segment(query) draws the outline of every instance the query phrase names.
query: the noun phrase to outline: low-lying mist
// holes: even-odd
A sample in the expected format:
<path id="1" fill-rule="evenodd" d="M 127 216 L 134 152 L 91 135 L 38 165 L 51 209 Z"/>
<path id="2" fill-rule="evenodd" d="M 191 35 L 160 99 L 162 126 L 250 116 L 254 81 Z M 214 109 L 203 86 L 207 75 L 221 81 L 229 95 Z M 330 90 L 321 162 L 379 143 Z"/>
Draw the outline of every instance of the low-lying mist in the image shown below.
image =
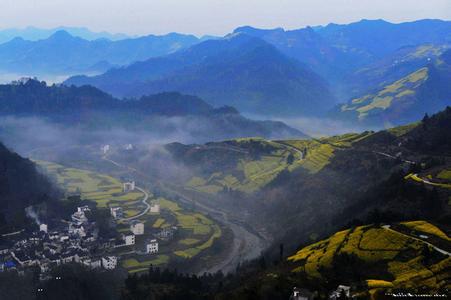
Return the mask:
<path id="1" fill-rule="evenodd" d="M 294 128 L 312 137 L 320 137 L 331 136 L 354 132 L 362 132 L 366 130 L 379 130 L 380 128 L 365 126 L 361 126 L 329 118 L 330 117 L 295 117 L 265 116 L 250 114 L 246 114 L 246 117 L 257 120 L 261 120 L 263 119 L 282 122 L 293 128 Z"/>

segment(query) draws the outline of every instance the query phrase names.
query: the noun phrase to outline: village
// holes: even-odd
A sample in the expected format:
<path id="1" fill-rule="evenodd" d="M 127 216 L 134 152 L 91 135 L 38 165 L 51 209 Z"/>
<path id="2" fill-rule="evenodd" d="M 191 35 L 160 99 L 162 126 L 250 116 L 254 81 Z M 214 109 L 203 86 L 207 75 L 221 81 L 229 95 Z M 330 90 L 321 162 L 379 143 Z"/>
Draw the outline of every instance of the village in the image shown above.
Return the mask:
<path id="1" fill-rule="evenodd" d="M 145 231 L 145 224 L 137 218 L 124 218 L 123 207 L 115 206 L 109 207 L 111 218 L 117 225 L 128 226 L 128 230 L 119 232 L 116 237 L 104 237 L 99 234 L 99 229 L 91 213 L 91 208 L 87 205 L 78 207 L 67 220 L 51 220 L 48 224 L 40 222 L 31 207 L 27 208 L 27 215 L 31 216 L 36 222 L 36 230 L 23 230 L 2 235 L 0 239 L 0 272 L 13 270 L 17 270 L 22 275 L 27 269 L 38 268 L 40 272 L 40 280 L 47 279 L 49 273 L 52 268 L 63 264 L 78 263 L 92 269 L 113 270 L 120 266 L 119 262 L 123 253 L 147 256 L 151 256 L 159 253 L 159 240 L 169 241 L 177 230 L 176 226 L 158 229 L 146 235 L 142 243 L 136 244 L 137 237 L 144 237 Z M 135 181 L 123 182 L 123 192 L 130 192 L 135 190 Z M 147 208 L 153 213 L 160 213 L 160 207 L 158 203 L 153 203 Z M 127 247 L 126 252 L 120 250 Z"/>

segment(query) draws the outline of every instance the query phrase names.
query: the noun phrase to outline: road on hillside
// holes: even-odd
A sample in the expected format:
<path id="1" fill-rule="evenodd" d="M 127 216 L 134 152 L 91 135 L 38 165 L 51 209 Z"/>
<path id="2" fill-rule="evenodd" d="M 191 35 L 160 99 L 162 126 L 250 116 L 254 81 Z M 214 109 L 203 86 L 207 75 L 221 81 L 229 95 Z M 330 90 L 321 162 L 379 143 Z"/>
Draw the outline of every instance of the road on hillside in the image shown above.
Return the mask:
<path id="1" fill-rule="evenodd" d="M 143 189 L 137 186 L 134 187 L 145 195 L 144 196 L 144 197 L 142 201 L 141 201 L 145 206 L 146 207 L 142 212 L 137 215 L 131 217 L 125 218 L 120 218 L 120 220 L 127 221 L 133 220 L 138 218 L 148 213 L 148 212 L 151 208 L 151 206 L 147 201 L 149 197 L 148 193 Z M 118 167 L 124 168 L 123 167 L 123 166 L 110 159 L 105 156 L 104 156 L 101 158 L 109 162 L 110 162 Z"/>
<path id="2" fill-rule="evenodd" d="M 209 273 L 214 273 L 221 270 L 224 273 L 233 272 L 239 263 L 248 260 L 256 258 L 269 246 L 269 241 L 261 236 L 250 231 L 241 224 L 230 219 L 226 213 L 214 207 L 200 203 L 172 188 L 160 181 L 155 181 L 162 189 L 178 196 L 180 201 L 191 206 L 194 202 L 197 208 L 200 208 L 201 212 L 207 213 L 218 222 L 224 224 L 233 231 L 233 240 L 230 251 L 227 254 L 220 262 L 209 268 L 203 270 L 198 274 Z M 123 165 L 104 156 L 102 158 L 118 167 L 137 173 L 145 178 L 149 178 L 148 175 L 140 171 L 135 168 Z"/>
<path id="3" fill-rule="evenodd" d="M 304 155 L 303 151 L 293 146 L 283 143 L 271 140 L 269 141 L 272 142 L 276 144 L 280 145 L 284 147 L 292 150 L 298 153 L 300 156 L 299 160 L 303 160 L 304 159 Z"/>
<path id="4" fill-rule="evenodd" d="M 416 164 L 415 162 L 403 159 L 401 157 L 397 157 L 387 153 L 377 151 L 373 151 L 373 153 L 377 154 L 390 158 L 395 159 L 399 159 L 403 162 L 414 165 L 415 164 Z"/>
<path id="5" fill-rule="evenodd" d="M 142 212 L 137 215 L 131 217 L 125 218 L 120 218 L 120 220 L 124 221 L 128 221 L 136 219 L 148 213 L 151 208 L 150 204 L 147 201 L 149 197 L 148 193 L 143 189 L 139 187 L 135 186 L 136 189 L 140 191 L 144 194 L 144 197 L 142 201 L 141 201 L 146 207 Z"/>
<path id="6" fill-rule="evenodd" d="M 424 243 L 430 246 L 437 251 L 445 255 L 450 256 L 451 256 L 451 253 L 436 246 L 424 240 L 417 237 L 400 232 L 395 230 L 391 228 L 391 225 L 383 225 L 382 227 L 387 230 L 390 230 L 399 234 L 401 234 L 407 237 Z"/>

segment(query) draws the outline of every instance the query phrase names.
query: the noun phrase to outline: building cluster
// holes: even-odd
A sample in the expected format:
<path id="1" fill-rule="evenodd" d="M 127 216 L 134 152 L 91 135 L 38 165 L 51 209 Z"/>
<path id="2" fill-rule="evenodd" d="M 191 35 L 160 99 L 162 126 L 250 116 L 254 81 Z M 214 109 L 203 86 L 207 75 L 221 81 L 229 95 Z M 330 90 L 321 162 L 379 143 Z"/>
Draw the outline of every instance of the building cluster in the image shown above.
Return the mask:
<path id="1" fill-rule="evenodd" d="M 89 206 L 79 207 L 71 216 L 71 220 L 58 222 L 49 226 L 46 224 L 39 224 L 39 232 L 30 232 L 22 231 L 5 239 L 5 243 L 0 246 L 0 271 L 12 269 L 22 270 L 29 267 L 38 267 L 44 275 L 54 266 L 69 263 L 80 263 L 92 268 L 97 268 L 114 269 L 117 264 L 117 258 L 107 254 L 105 250 L 109 249 L 111 245 L 111 240 L 103 241 L 98 235 L 98 231 L 95 222 L 90 222 L 86 215 L 89 211 Z M 98 254 L 103 252 L 104 256 Z"/>
<path id="2" fill-rule="evenodd" d="M 121 220 L 123 224 L 128 224 L 129 228 L 114 238 L 104 238 L 99 235 L 99 230 L 91 215 L 91 209 L 87 206 L 79 206 L 70 216 L 67 220 L 52 221 L 48 224 L 42 223 L 37 218 L 33 218 L 39 226 L 35 231 L 24 230 L 8 234 L 6 238 L 0 238 L 0 271 L 15 270 L 21 272 L 28 268 L 33 267 L 41 269 L 41 276 L 46 277 L 54 266 L 70 263 L 79 263 L 94 269 L 99 268 L 111 270 L 117 267 L 119 257 L 113 253 L 124 253 L 124 249 L 116 249 L 128 246 L 127 254 L 134 253 L 140 255 L 150 255 L 159 253 L 159 244 L 158 240 L 165 241 L 171 240 L 177 230 L 176 226 L 157 229 L 151 227 L 150 232 L 146 232 L 145 222 L 137 219 L 133 220 L 124 219 L 124 212 L 122 207 L 110 207 L 111 216 L 116 220 Z M 160 213 L 160 206 L 159 201 L 153 201 L 150 206 L 150 213 Z M 124 191 L 133 191 L 135 187 L 135 181 L 126 181 L 123 187 Z M 31 207 L 27 213 L 30 216 L 34 215 Z"/>

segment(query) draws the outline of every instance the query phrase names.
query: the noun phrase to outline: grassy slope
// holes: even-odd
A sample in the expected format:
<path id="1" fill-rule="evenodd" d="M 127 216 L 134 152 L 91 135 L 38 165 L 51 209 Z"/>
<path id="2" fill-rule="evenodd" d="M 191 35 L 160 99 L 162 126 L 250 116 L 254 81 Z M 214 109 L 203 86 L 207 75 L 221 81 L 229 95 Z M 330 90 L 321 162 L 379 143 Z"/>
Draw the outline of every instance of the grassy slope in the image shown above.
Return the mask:
<path id="1" fill-rule="evenodd" d="M 294 255 L 287 259 L 293 262 L 296 266 L 293 272 L 301 272 L 309 277 L 324 281 L 329 271 L 336 267 L 337 256 L 344 254 L 353 254 L 366 265 L 368 274 L 371 274 L 371 268 L 377 268 L 376 276 L 364 278 L 369 291 L 380 288 L 401 288 L 414 289 L 423 286 L 431 290 L 439 290 L 449 286 L 451 258 L 435 251 L 433 260 L 426 262 L 424 255 L 425 243 L 402 233 L 390 229 L 374 226 L 362 226 L 338 232 L 329 238 L 306 247 L 300 250 Z M 409 226 L 421 227 L 421 231 L 426 231 L 439 237 L 449 242 L 449 238 L 438 228 L 424 221 L 408 222 Z M 345 282 L 349 279 L 343 274 L 342 280 Z M 380 267 L 385 268 L 381 273 Z M 334 271 L 340 273 L 339 269 Z"/>
<path id="2" fill-rule="evenodd" d="M 271 141 L 260 139 L 241 139 L 233 140 L 240 149 L 248 149 L 248 143 L 251 141 L 259 144 L 260 147 L 269 147 L 273 150 L 269 152 L 257 157 L 248 156 L 244 159 L 240 159 L 233 169 L 224 171 L 216 170 L 205 176 L 197 176 L 193 177 L 186 183 L 186 187 L 202 192 L 210 194 L 214 194 L 226 187 L 248 193 L 253 192 L 263 187 L 269 183 L 279 174 L 285 170 L 292 171 L 301 168 L 312 174 L 317 173 L 325 167 L 333 156 L 335 151 L 341 149 L 349 147 L 354 143 L 363 139 L 372 134 L 366 131 L 365 133 L 355 134 L 354 133 L 326 138 L 305 140 L 297 140 Z M 299 151 L 307 150 L 307 154 L 303 159 Z M 288 155 L 292 155 L 294 159 L 292 163 L 288 163 Z M 241 173 L 243 178 L 240 180 L 233 173 Z"/>
<path id="3" fill-rule="evenodd" d="M 395 82 L 384 87 L 380 90 L 372 94 L 369 94 L 359 98 L 354 99 L 348 104 L 343 105 L 341 108 L 341 112 L 351 111 L 355 111 L 359 120 L 365 120 L 370 114 L 377 113 L 382 110 L 385 110 L 394 105 L 394 103 L 403 101 L 407 98 L 415 96 L 417 88 L 428 79 L 428 68 L 422 68 Z"/>

